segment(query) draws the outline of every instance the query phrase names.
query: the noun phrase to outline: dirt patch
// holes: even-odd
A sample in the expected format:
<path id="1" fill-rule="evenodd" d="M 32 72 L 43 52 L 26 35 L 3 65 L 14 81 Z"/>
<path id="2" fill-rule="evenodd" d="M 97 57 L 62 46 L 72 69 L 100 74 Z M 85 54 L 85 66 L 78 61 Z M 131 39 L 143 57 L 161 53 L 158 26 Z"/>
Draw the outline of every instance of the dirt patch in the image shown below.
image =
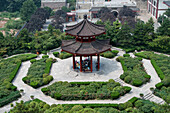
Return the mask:
<path id="1" fill-rule="evenodd" d="M 3 28 L 4 26 L 7 22 L 8 21 L 0 21 L 0 28 Z"/>

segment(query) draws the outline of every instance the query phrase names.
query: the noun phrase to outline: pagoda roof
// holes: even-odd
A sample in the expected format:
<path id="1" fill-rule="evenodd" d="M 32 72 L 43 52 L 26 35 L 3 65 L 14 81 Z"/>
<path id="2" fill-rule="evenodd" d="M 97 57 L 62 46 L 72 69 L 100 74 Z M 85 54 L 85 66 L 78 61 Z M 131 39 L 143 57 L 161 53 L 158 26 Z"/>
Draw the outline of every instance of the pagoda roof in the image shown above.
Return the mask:
<path id="1" fill-rule="evenodd" d="M 101 25 L 95 24 L 91 22 L 87 19 L 87 15 L 85 15 L 84 18 L 84 20 L 74 25 L 68 26 L 66 26 L 66 28 L 65 32 L 69 35 L 83 37 L 88 37 L 97 36 L 105 33 L 106 32 L 105 27 L 105 25 Z"/>
<path id="2" fill-rule="evenodd" d="M 110 50 L 111 46 L 112 45 L 109 45 L 110 40 L 99 40 L 97 39 L 94 41 L 86 43 L 82 43 L 78 41 L 77 41 L 74 39 L 70 40 L 62 40 L 62 44 L 61 48 L 63 51 L 68 52 L 72 54 L 81 55 L 94 55 L 102 53 L 106 51 Z"/>

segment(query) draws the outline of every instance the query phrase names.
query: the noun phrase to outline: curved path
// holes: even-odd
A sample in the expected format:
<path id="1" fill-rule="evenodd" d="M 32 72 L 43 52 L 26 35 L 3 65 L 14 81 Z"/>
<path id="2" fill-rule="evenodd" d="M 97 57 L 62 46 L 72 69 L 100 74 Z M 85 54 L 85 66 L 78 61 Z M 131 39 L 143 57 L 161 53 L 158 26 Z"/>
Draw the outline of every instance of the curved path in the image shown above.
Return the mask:
<path id="1" fill-rule="evenodd" d="M 120 65 L 120 69 L 122 72 L 118 74 L 120 75 L 115 75 L 116 77 L 117 78 L 113 77 L 113 78 L 115 81 L 121 83 L 121 85 L 125 86 L 129 86 L 132 88 L 131 92 L 123 96 L 118 99 L 114 100 L 90 100 L 86 101 L 84 100 L 68 101 L 56 100 L 52 98 L 49 96 L 44 95 L 41 91 L 41 88 L 51 85 L 53 83 L 58 81 L 58 79 L 53 75 L 54 76 L 54 80 L 49 84 L 40 88 L 36 89 L 33 88 L 26 84 L 22 81 L 22 78 L 25 77 L 31 64 L 30 61 L 23 62 L 15 78 L 12 83 L 16 86 L 17 86 L 18 90 L 23 89 L 24 91 L 24 93 L 20 99 L 19 97 L 19 100 L 12 102 L 15 106 L 15 102 L 20 102 L 21 100 L 26 101 L 30 100 L 30 96 L 34 94 L 34 98 L 37 98 L 51 105 L 52 104 L 76 104 L 95 103 L 123 103 L 134 97 L 134 96 L 139 97 L 139 94 L 142 93 L 144 94 L 144 99 L 148 99 L 157 103 L 163 104 L 165 102 L 160 98 L 158 97 L 153 95 L 150 90 L 150 87 L 155 87 L 155 84 L 159 83 L 161 81 L 151 63 L 150 60 L 143 59 L 143 62 L 142 60 L 145 69 L 148 74 L 151 75 L 151 79 L 149 83 L 145 84 L 140 87 L 136 87 L 128 84 L 121 80 L 119 77 L 123 71 L 120 63 L 118 64 L 118 68 Z M 51 69 L 51 74 L 56 68 L 55 64 L 56 65 L 59 64 L 63 64 L 63 61 L 65 60 L 61 60 L 57 58 L 58 62 L 54 63 Z M 0 113 L 2 113 L 11 109 L 10 104 L 9 104 L 5 106 L 1 108 L 0 109 Z M 118 50 L 120 51 L 118 55 L 118 56 L 122 56 L 125 52 L 120 49 Z M 54 56 L 53 55 L 49 53 L 49 56 L 54 58 Z M 41 55 L 36 59 L 39 59 L 43 56 Z M 133 54 L 130 54 L 130 55 L 134 57 Z M 115 58 L 111 60 L 115 61 Z M 116 48 L 111 48 L 114 49 Z M 73 81 L 75 80 L 70 80 Z"/>

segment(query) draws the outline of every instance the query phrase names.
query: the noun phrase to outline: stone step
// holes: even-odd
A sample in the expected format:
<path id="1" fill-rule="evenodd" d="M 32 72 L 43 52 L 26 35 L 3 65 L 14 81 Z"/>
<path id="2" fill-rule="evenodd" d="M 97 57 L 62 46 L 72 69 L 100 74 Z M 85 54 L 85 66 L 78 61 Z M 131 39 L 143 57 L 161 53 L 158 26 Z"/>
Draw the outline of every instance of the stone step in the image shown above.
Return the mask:
<path id="1" fill-rule="evenodd" d="M 118 83 L 124 84 L 124 83 L 120 78 L 116 78 L 115 80 L 114 78 L 115 82 L 120 82 Z"/>
<path id="2" fill-rule="evenodd" d="M 144 95 L 144 99 L 148 100 L 154 97 L 151 93 L 147 93 L 149 94 Z"/>

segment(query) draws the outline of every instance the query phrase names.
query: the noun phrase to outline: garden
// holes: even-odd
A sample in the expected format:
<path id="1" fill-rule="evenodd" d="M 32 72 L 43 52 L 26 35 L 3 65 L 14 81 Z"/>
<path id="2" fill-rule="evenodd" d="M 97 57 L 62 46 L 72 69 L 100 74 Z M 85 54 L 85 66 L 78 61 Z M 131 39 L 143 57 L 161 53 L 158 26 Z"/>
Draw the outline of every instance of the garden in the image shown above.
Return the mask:
<path id="1" fill-rule="evenodd" d="M 127 86 L 122 86 L 117 82 L 116 82 L 112 79 L 111 79 L 107 82 L 61 82 L 63 81 L 56 82 L 49 86 L 41 89 L 41 90 L 44 94 L 52 97 L 58 100 L 82 100 L 99 99 L 116 99 L 122 96 L 131 91 L 131 88 Z"/>
<path id="2" fill-rule="evenodd" d="M 21 113 L 25 112 L 30 113 L 28 112 L 49 113 L 55 113 L 53 112 L 60 113 L 129 113 L 127 112 L 136 113 L 168 113 L 170 110 L 169 106 L 168 104 L 162 105 L 156 104 L 152 102 L 146 100 L 142 100 L 135 97 L 133 97 L 133 98 L 126 102 L 127 103 L 115 104 L 66 104 L 60 105 L 52 104 L 51 106 L 44 102 L 38 99 L 36 99 L 29 101 L 25 102 L 25 103 L 22 101 L 15 106 L 11 105 L 14 107 L 10 110 L 10 113 Z"/>
<path id="3" fill-rule="evenodd" d="M 128 57 L 131 55 L 128 54 L 124 54 L 124 57 L 118 57 L 117 60 L 121 62 L 124 72 L 120 77 L 120 79 L 124 80 L 127 83 L 138 87 L 148 82 L 149 82 L 149 81 L 151 77 L 151 76 L 146 73 L 142 63 L 141 60 L 143 60 L 139 57 L 135 58 Z"/>
<path id="4" fill-rule="evenodd" d="M 57 52 L 53 52 L 53 54 L 56 58 L 57 57 L 61 59 L 65 59 L 73 56 L 72 55 L 72 54 L 65 52 L 60 52 L 62 53 Z"/>
<path id="5" fill-rule="evenodd" d="M 150 59 L 152 64 L 161 80 L 161 82 L 155 85 L 156 87 L 155 91 L 154 92 L 155 95 L 160 97 L 166 101 L 168 103 L 170 103 L 170 86 L 169 88 L 170 84 L 170 64 L 169 66 L 170 57 L 166 56 L 162 54 L 158 55 L 159 54 L 154 54 L 154 52 L 146 51 L 138 53 L 134 54 L 137 56 L 138 56 L 148 59 Z"/>
<path id="6" fill-rule="evenodd" d="M 48 58 L 48 55 L 44 55 L 42 59 L 39 60 L 33 59 L 29 61 L 32 63 L 28 71 L 27 76 L 22 79 L 24 82 L 25 83 L 33 87 L 33 88 L 37 88 L 41 86 L 45 85 L 49 83 L 53 80 L 53 77 L 50 75 L 49 75 L 52 63 L 56 61 L 57 60 L 51 59 L 53 58 Z"/>
<path id="7" fill-rule="evenodd" d="M 15 86 L 11 83 L 14 78 L 16 75 L 20 67 L 22 62 L 25 61 L 29 60 L 38 56 L 34 54 L 22 54 L 24 55 L 20 55 L 10 58 L 6 59 L 2 59 L 0 62 L 0 107 L 5 105 L 13 101 L 14 100 L 15 100 L 21 96 L 19 91 L 17 91 L 17 87 Z"/>
<path id="8" fill-rule="evenodd" d="M 113 51 L 109 51 L 99 54 L 103 57 L 108 58 L 114 58 L 116 56 L 118 56 L 116 55 L 120 52 L 116 50 L 111 50 Z"/>

